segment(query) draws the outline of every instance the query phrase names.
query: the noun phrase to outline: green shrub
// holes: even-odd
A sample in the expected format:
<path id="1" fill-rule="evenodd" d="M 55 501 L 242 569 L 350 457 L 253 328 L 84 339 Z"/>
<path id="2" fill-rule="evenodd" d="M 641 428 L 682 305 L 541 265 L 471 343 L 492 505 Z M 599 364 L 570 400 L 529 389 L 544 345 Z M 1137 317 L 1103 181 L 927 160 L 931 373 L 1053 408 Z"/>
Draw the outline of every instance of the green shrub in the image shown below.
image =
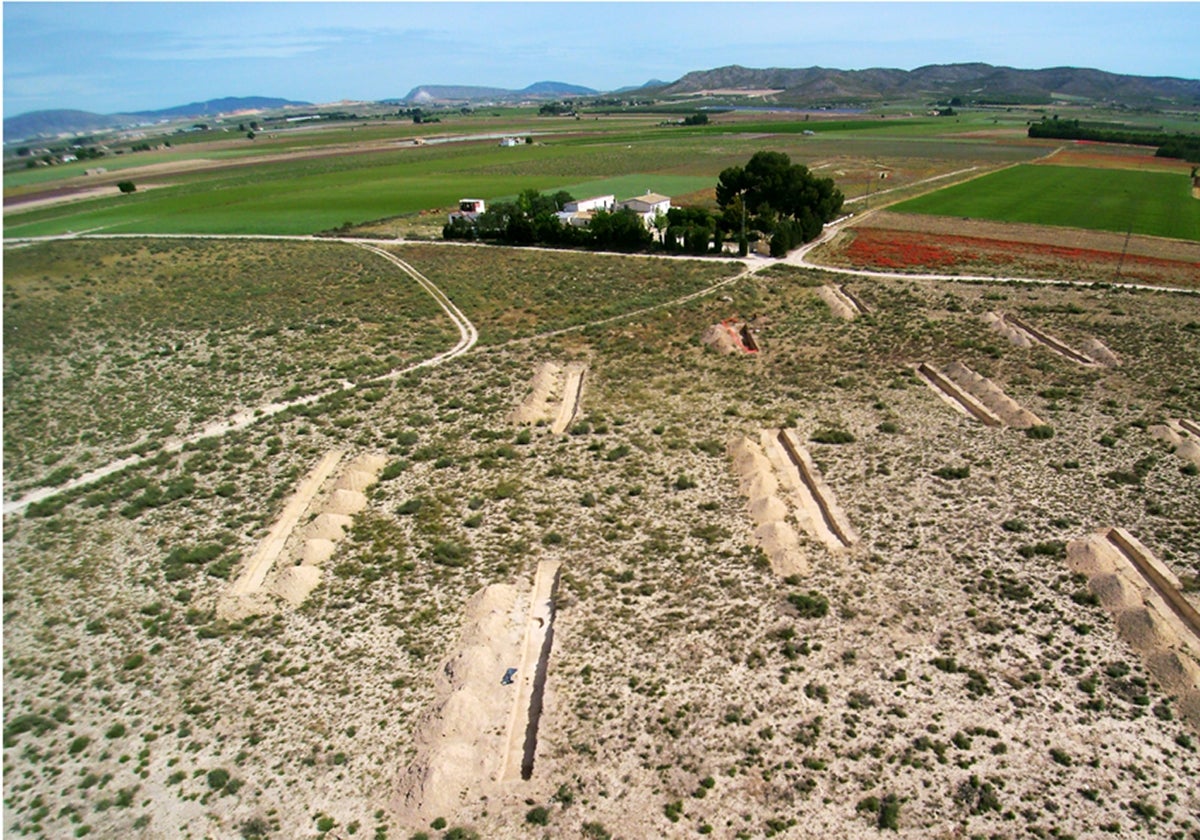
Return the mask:
<path id="1" fill-rule="evenodd" d="M 544 807 L 539 806 L 528 811 L 525 818 L 526 822 L 533 825 L 546 826 L 549 821 L 549 811 Z"/>
<path id="2" fill-rule="evenodd" d="M 787 600 L 797 611 L 801 618 L 821 618 L 827 614 L 829 605 L 826 597 L 815 591 L 810 590 L 806 593 L 792 593 L 787 596 Z"/>
<path id="3" fill-rule="evenodd" d="M 229 771 L 217 768 L 209 771 L 206 776 L 208 785 L 212 790 L 220 790 L 226 786 L 230 779 Z"/>
<path id="4" fill-rule="evenodd" d="M 932 474 L 944 480 L 960 480 L 969 477 L 970 473 L 970 469 L 969 465 L 965 465 L 958 467 L 952 467 L 948 466 L 942 467 L 934 471 Z"/>
<path id="5" fill-rule="evenodd" d="M 1025 429 L 1025 433 L 1028 438 L 1039 440 L 1048 439 L 1054 437 L 1054 430 L 1051 426 L 1043 424 L 1031 426 Z"/>
<path id="6" fill-rule="evenodd" d="M 816 431 L 810 438 L 811 441 L 819 443 L 840 445 L 854 442 L 856 438 L 852 433 L 842 429 L 829 428 Z"/>

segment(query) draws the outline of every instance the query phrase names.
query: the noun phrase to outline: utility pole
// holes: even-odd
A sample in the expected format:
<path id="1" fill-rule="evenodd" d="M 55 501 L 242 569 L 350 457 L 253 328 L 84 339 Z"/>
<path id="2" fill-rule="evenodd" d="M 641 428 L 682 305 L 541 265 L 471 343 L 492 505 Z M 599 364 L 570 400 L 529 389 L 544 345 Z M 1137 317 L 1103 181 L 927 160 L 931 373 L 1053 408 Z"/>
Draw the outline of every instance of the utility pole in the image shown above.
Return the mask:
<path id="1" fill-rule="evenodd" d="M 1119 281 L 1123 267 L 1123 263 L 1127 253 L 1128 246 L 1131 236 L 1134 215 L 1132 202 L 1129 193 L 1126 193 L 1126 198 L 1130 203 L 1129 221 L 1127 227 L 1127 231 L 1118 265 L 1114 282 Z"/>

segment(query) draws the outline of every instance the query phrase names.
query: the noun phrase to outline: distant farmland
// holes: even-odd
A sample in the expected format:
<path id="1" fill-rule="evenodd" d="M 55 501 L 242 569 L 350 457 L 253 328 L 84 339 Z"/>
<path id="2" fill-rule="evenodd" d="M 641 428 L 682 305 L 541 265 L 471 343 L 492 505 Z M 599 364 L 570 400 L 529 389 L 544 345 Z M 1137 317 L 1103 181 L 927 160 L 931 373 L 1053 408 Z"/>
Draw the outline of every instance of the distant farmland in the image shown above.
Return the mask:
<path id="1" fill-rule="evenodd" d="M 898 204 L 890 209 L 898 212 L 1051 225 L 1140 234 L 1200 241 L 1200 202 L 1191 197 L 1187 174 L 1040 165 L 1019 165 Z"/>

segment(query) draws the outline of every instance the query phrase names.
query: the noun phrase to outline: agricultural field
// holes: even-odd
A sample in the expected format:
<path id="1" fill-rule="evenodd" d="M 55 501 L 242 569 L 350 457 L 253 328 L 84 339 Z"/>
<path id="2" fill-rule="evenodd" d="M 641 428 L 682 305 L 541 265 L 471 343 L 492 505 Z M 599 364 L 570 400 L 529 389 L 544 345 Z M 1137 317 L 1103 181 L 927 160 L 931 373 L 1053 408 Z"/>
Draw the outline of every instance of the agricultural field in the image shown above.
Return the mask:
<path id="1" fill-rule="evenodd" d="M 5 237 L 57 235 L 69 232 L 309 234 L 433 211 L 442 217 L 463 195 L 494 199 L 515 195 L 525 188 L 578 190 L 581 195 L 616 191 L 622 198 L 652 190 L 683 197 L 692 204 L 712 203 L 711 190 L 721 169 L 744 162 L 771 137 L 770 145 L 823 174 L 835 174 L 848 197 L 866 191 L 880 166 L 896 170 L 897 184 L 914 179 L 973 165 L 988 167 L 1035 159 L 1053 147 L 1025 140 L 1012 131 L 986 140 L 947 138 L 936 133 L 936 120 L 904 120 L 765 123 L 729 118 L 714 126 L 687 128 L 615 118 L 597 119 L 583 130 L 574 123 L 544 123 L 533 144 L 499 149 L 494 139 L 440 143 L 430 134 L 424 146 L 413 146 L 413 126 L 384 126 L 361 138 L 347 130 L 316 132 L 305 143 L 296 138 L 271 150 L 255 141 L 233 140 L 117 159 L 113 173 L 86 178 L 76 166 L 5 174 L 6 189 Z M 112 192 L 69 204 L 37 205 L 37 197 L 106 187 Z M 125 178 L 140 186 L 137 193 L 121 196 L 114 185 Z M 812 125 L 817 134 L 804 137 L 799 128 Z"/>
<path id="2" fill-rule="evenodd" d="M 1043 165 L 1013 167 L 892 206 L 894 212 L 912 213 L 1101 230 L 1200 241 L 1200 202 L 1192 198 L 1188 165 L 1178 161 L 1171 172 L 1156 172 L 1127 169 Z"/>
<path id="3" fill-rule="evenodd" d="M 270 381 L 281 358 L 310 380 L 349 376 L 356 384 L 233 433 L 149 458 L 56 504 L 5 515 L 5 827 L 12 836 L 413 836 L 433 825 L 491 836 L 859 836 L 1106 832 L 1198 836 L 1200 737 L 1192 708 L 1160 683 L 1065 558 L 1066 542 L 1116 524 L 1137 535 L 1197 596 L 1200 508 L 1197 473 L 1148 431 L 1170 417 L 1200 417 L 1200 302 L 1164 292 L 890 280 L 849 282 L 868 313 L 845 321 L 817 293 L 841 277 L 779 265 L 742 275 L 727 263 L 419 245 L 391 250 L 444 288 L 481 330 L 481 344 L 462 357 L 385 382 L 374 378 L 400 325 L 422 330 L 404 362 L 445 350 L 455 335 L 399 270 L 348 243 L 127 241 L 46 243 L 7 251 L 18 303 L 60 320 L 43 379 L 70 376 L 103 342 L 117 340 L 165 401 L 194 387 L 176 379 L 203 361 L 207 387 L 236 399 Z M 459 719 L 446 693 L 447 672 L 467 679 L 480 609 L 505 597 L 526 600 L 541 562 L 561 564 L 534 759 L 528 779 L 496 784 L 468 773 L 435 813 L 410 796 L 414 769 L 436 769 L 430 739 Z M 386 463 L 304 604 L 235 617 L 222 612 L 223 598 L 304 477 L 331 451 L 382 456 Z M 795 520 L 797 574 L 772 571 L 731 455 L 741 440 L 783 427 L 803 444 L 859 539 L 831 550 Z M 1039 416 L 1047 433 L 988 427 L 951 409 L 910 367 L 963 361 Z M 562 433 L 511 419 L 548 361 L 584 371 L 574 418 Z M 984 314 L 1008 311 L 1076 346 L 1093 337 L 1120 355 L 1120 367 L 1082 366 L 1041 346 L 1016 347 L 986 325 Z M 53 402 L 60 438 L 35 437 L 27 452 L 43 476 L 93 428 L 91 417 Z M 699 340 L 709 326 L 736 314 L 749 321 L 760 353 L 721 355 Z M 132 354 L 169 326 L 185 348 L 149 360 Z M 258 266 L 274 266 L 302 296 L 281 296 L 266 270 L 256 289 L 234 282 Z M 486 703 L 505 703 L 502 659 L 472 691 Z M 129 294 L 166 285 L 188 295 L 175 313 Z M 293 319 L 322 323 L 306 306 L 339 313 L 331 335 L 289 332 Z M 484 737 L 471 755 L 484 769 L 503 759 Z M 6 397 L 6 429 L 34 421 Z M 669 301 L 728 279 L 720 289 L 683 304 Z M 197 355 L 215 333 L 221 364 Z M 290 272 L 298 258 L 328 266 L 321 272 Z M 488 272 L 494 285 L 472 289 L 471 275 Z M 335 373 L 339 358 L 364 364 Z"/>

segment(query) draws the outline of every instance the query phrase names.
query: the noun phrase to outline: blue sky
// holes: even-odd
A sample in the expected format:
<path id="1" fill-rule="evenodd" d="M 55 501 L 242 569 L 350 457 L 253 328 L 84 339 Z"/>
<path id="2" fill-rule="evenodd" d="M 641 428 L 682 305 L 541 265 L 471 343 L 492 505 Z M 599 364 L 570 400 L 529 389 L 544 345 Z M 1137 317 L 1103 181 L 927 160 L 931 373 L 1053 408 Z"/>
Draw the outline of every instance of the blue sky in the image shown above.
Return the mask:
<path id="1" fill-rule="evenodd" d="M 1200 3 L 998 3 L 946 2 L 724 3 L 712 2 L 632 3 L 383 2 L 3 3 L 4 115 L 59 107 L 104 113 L 155 109 L 224 96 L 264 95 L 316 102 L 400 97 L 419 84 L 469 84 L 516 88 L 547 79 L 605 89 L 641 84 L 652 78 L 672 81 L 687 72 L 732 64 L 754 67 L 914 68 L 920 65 L 974 61 L 1025 68 L 1072 65 L 1128 74 L 1200 77 Z"/>

